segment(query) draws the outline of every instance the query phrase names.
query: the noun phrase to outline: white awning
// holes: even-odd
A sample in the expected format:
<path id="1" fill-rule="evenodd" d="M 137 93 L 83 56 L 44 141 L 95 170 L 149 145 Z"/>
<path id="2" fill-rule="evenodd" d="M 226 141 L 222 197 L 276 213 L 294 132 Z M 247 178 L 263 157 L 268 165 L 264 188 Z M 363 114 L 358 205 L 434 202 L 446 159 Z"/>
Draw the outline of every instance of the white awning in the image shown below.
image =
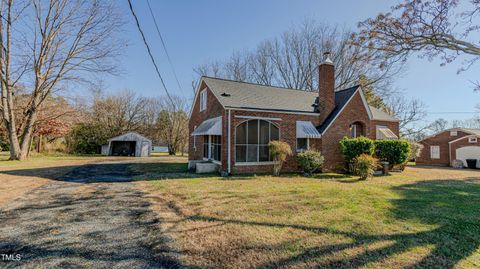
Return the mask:
<path id="1" fill-rule="evenodd" d="M 210 119 L 204 121 L 193 131 L 191 135 L 193 136 L 206 135 L 222 135 L 222 116 Z"/>
<path id="2" fill-rule="evenodd" d="M 322 136 L 321 135 L 312 123 L 313 122 L 307 121 L 297 121 L 296 124 L 296 137 L 299 138 L 319 138 Z"/>
<path id="3" fill-rule="evenodd" d="M 388 128 L 383 126 L 379 126 L 378 128 L 377 126 L 377 138 L 378 140 L 387 139 L 398 139 L 398 136 L 392 131 Z"/>

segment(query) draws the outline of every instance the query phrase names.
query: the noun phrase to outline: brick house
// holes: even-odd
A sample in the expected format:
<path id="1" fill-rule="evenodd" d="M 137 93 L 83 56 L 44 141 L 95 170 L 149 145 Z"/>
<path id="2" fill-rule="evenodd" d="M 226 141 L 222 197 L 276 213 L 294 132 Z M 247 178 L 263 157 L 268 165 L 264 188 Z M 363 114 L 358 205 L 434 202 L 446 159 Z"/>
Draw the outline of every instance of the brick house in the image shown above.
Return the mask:
<path id="1" fill-rule="evenodd" d="M 345 136 L 355 137 L 364 136 L 374 139 L 396 139 L 399 134 L 399 124 L 398 120 L 383 112 L 368 105 L 360 85 L 335 92 L 334 65 L 328 57 L 319 67 L 319 92 L 313 92 L 254 84 L 209 77 L 202 77 L 196 92 L 189 119 L 189 167 L 193 168 L 197 162 L 210 160 L 219 165 L 219 169 L 231 173 L 256 172 L 271 172 L 273 164 L 269 156 L 268 143 L 272 140 L 280 140 L 288 143 L 295 153 L 309 148 L 321 151 L 325 158 L 323 170 L 339 170 L 344 168 L 344 161 L 340 152 L 339 141 Z M 298 171 L 295 155 L 288 158 L 284 166 L 283 171 Z"/>
<path id="2" fill-rule="evenodd" d="M 442 131 L 417 142 L 421 145 L 422 149 L 416 160 L 417 164 L 425 165 L 450 166 L 453 160 L 461 160 L 466 167 L 466 159 L 480 159 L 480 143 L 479 139 L 480 135 L 480 129 L 453 128 Z"/>

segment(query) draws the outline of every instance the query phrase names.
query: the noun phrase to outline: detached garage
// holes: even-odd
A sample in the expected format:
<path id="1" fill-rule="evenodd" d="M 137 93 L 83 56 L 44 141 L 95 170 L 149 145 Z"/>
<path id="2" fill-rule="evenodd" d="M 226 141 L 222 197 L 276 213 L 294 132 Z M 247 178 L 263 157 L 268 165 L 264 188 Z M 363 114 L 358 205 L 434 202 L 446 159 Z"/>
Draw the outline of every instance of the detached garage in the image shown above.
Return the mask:
<path id="1" fill-rule="evenodd" d="M 125 156 L 146 157 L 150 156 L 152 144 L 151 140 L 137 133 L 133 132 L 131 132 L 112 138 L 108 140 L 108 144 L 106 148 L 105 153 L 110 156 Z"/>
<path id="2" fill-rule="evenodd" d="M 467 159 L 480 160 L 480 140 L 478 136 L 474 135 L 468 135 L 449 142 L 450 153 L 451 155 L 451 160 L 459 160 L 463 162 L 464 167 L 468 167 Z M 476 167 L 479 168 L 479 162 L 477 161 Z"/>

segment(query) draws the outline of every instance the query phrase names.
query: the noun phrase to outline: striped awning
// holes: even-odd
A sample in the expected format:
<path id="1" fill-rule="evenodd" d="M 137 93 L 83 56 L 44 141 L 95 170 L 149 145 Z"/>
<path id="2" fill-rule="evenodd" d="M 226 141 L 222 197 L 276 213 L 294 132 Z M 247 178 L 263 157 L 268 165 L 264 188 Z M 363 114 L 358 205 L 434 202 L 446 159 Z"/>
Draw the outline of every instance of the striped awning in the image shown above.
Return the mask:
<path id="1" fill-rule="evenodd" d="M 206 135 L 222 135 L 222 116 L 210 119 L 204 121 L 193 131 L 191 135 L 193 136 Z"/>
<path id="2" fill-rule="evenodd" d="M 322 136 L 321 135 L 315 127 L 312 122 L 308 121 L 297 121 L 296 124 L 296 137 L 299 138 L 319 138 Z"/>
<path id="3" fill-rule="evenodd" d="M 377 138 L 378 140 L 389 139 L 398 139 L 398 136 L 392 131 L 388 128 L 384 126 L 381 126 L 377 127 Z"/>

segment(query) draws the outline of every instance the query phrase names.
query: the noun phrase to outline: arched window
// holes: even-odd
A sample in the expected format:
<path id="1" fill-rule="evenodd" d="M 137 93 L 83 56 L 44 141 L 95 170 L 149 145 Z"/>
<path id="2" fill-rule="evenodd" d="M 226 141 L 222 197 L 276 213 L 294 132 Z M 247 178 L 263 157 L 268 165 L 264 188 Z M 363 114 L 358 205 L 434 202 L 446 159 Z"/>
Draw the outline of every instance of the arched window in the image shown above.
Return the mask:
<path id="1" fill-rule="evenodd" d="M 362 123 L 360 122 L 355 122 L 351 124 L 350 125 L 349 127 L 350 137 L 354 138 L 362 136 L 365 136 L 364 127 Z"/>
<path id="2" fill-rule="evenodd" d="M 279 129 L 273 124 L 264 120 L 250 120 L 237 125 L 235 136 L 236 163 L 247 162 L 266 162 L 271 161 L 269 151 L 268 145 L 270 141 L 279 139 Z"/>

